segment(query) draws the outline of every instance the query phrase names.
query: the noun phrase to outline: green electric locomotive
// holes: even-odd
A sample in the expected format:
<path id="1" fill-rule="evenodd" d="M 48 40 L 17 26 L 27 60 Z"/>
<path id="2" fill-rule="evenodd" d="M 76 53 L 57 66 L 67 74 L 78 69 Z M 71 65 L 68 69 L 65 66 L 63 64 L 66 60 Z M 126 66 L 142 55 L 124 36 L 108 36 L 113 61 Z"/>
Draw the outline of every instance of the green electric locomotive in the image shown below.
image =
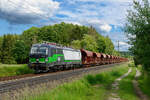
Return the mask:
<path id="1" fill-rule="evenodd" d="M 81 59 L 82 59 L 80 50 L 76 50 L 71 48 L 61 46 L 54 43 L 43 43 L 39 44 L 34 44 L 32 45 L 29 57 L 29 66 L 30 68 L 35 70 L 37 72 L 46 72 L 51 70 L 68 69 L 74 67 L 78 67 L 82 65 L 82 63 Z"/>

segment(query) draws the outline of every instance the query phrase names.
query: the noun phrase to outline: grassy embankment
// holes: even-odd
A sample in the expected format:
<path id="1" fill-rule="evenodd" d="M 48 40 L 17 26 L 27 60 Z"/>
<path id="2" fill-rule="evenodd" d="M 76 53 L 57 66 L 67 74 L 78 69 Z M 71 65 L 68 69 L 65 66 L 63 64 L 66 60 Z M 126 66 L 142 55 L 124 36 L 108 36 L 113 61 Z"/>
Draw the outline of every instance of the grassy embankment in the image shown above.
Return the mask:
<path id="1" fill-rule="evenodd" d="M 29 69 L 27 65 L 25 64 L 21 64 L 11 65 L 7 64 L 9 65 L 5 64 L 0 64 L 0 77 L 8 76 L 21 75 L 31 73 L 33 73 L 33 70 Z"/>
<path id="2" fill-rule="evenodd" d="M 139 86 L 142 92 L 148 96 L 150 100 L 150 73 L 149 73 L 142 71 L 142 67 L 141 66 L 137 66 L 140 68 L 138 68 L 142 73 L 142 74 L 138 79 Z"/>
<path id="3" fill-rule="evenodd" d="M 132 80 L 134 80 L 136 72 L 136 70 L 133 66 L 132 71 L 132 72 L 126 77 L 122 79 L 119 83 L 119 90 L 117 91 L 119 96 L 120 96 L 121 100 L 139 100 L 137 96 L 136 95 L 133 85 Z"/>
<path id="4" fill-rule="evenodd" d="M 32 96 L 26 96 L 26 98 L 22 98 L 22 100 L 103 100 L 107 98 L 109 96 L 108 93 L 110 90 L 112 82 L 117 78 L 123 74 L 127 72 L 128 69 L 127 64 L 123 64 L 125 65 L 121 65 L 121 67 L 117 67 L 111 70 L 102 72 L 102 73 L 94 75 L 88 75 L 81 79 L 70 83 L 66 83 L 62 85 L 61 85 L 56 88 L 52 90 L 42 91 L 39 92 L 41 93 L 37 95 L 33 94 Z"/>

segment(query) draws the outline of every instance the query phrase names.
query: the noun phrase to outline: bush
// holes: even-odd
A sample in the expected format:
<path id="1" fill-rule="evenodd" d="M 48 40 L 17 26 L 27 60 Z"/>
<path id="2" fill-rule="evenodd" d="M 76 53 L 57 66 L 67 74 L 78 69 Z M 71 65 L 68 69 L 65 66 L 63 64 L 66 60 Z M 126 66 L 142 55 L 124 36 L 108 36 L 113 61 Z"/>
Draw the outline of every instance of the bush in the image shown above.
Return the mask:
<path id="1" fill-rule="evenodd" d="M 128 67 L 136 67 L 134 63 L 130 63 L 129 65 L 128 63 Z"/>
<path id="2" fill-rule="evenodd" d="M 29 68 L 28 67 L 28 66 L 24 64 L 20 65 L 22 64 L 18 65 L 19 64 L 14 65 L 11 65 L 7 64 L 9 65 L 5 64 L 0 64 L 0 77 L 9 76 L 21 75 L 25 74 L 34 73 L 34 71 Z"/>
<path id="3" fill-rule="evenodd" d="M 121 73 L 117 71 L 114 71 L 114 69 L 111 73 L 112 76 L 116 76 L 117 77 L 121 75 Z"/>
<path id="4" fill-rule="evenodd" d="M 149 96 L 150 96 L 150 88 L 149 90 L 150 85 L 149 87 L 150 81 L 150 74 L 145 72 L 146 73 L 143 72 L 141 76 L 140 76 L 138 80 L 139 84 L 140 89 L 141 87 L 142 92 Z"/>
<path id="5" fill-rule="evenodd" d="M 88 75 L 85 77 L 88 82 L 89 83 L 94 85 L 95 83 L 96 85 L 96 80 L 94 76 L 92 75 Z"/>
<path id="6" fill-rule="evenodd" d="M 12 58 L 4 58 L 2 61 L 3 64 L 17 64 L 17 62 L 13 59 L 15 58 L 10 57 Z"/>
<path id="7" fill-rule="evenodd" d="M 34 73 L 34 70 L 31 69 L 26 66 L 24 67 L 18 68 L 16 72 L 17 75 L 27 74 L 32 73 Z"/>
<path id="8" fill-rule="evenodd" d="M 93 75 L 89 75 L 84 78 L 88 81 L 88 83 L 92 85 L 104 83 L 107 83 L 111 81 L 111 77 L 110 79 L 111 75 L 108 73 L 100 73 L 102 74 Z"/>

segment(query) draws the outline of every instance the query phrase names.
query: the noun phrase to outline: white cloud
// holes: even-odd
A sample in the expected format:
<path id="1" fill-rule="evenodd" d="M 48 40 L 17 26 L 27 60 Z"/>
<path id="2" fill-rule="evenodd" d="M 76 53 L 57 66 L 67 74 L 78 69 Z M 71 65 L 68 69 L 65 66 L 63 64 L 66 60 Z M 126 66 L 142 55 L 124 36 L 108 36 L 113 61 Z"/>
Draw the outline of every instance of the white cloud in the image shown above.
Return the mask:
<path id="1" fill-rule="evenodd" d="M 71 18 L 74 18 L 78 16 L 78 15 L 70 11 L 66 11 L 60 10 L 62 11 L 59 11 L 56 13 L 68 16 Z"/>
<path id="2" fill-rule="evenodd" d="M 73 24 L 76 25 L 80 25 L 81 27 L 82 24 L 78 22 L 70 21 L 65 21 L 65 23 Z"/>
<path id="3" fill-rule="evenodd" d="M 105 32 L 110 32 L 110 31 L 112 28 L 110 25 L 106 24 L 102 25 L 101 24 L 100 29 Z"/>
<path id="4" fill-rule="evenodd" d="M 93 20 L 94 19 L 99 19 L 104 22 L 108 24 L 115 25 L 123 26 L 125 22 L 127 8 L 128 10 L 131 5 L 132 1 L 133 0 L 66 0 L 63 2 L 67 1 L 65 2 L 71 2 L 70 5 L 68 4 L 69 7 L 72 8 L 71 6 L 73 5 L 74 6 L 74 10 L 72 12 L 72 10 L 68 8 L 69 9 L 65 9 L 65 12 L 64 14 L 70 17 L 71 17 L 72 20 L 77 20 L 75 21 L 91 19 Z M 64 12 L 64 10 L 61 9 L 62 12 Z M 88 3 L 89 1 L 93 3 Z"/>
<path id="5" fill-rule="evenodd" d="M 92 24 L 100 24 L 105 23 L 98 19 L 92 19 L 87 21 L 89 22 L 87 23 Z"/>
<path id="6" fill-rule="evenodd" d="M 126 3 L 130 3 L 134 1 L 132 0 L 66 0 L 69 2 L 67 3 L 74 4 L 77 2 L 94 2 L 96 3 L 105 2 L 103 1 L 108 2 L 117 2 L 115 3 L 119 2 Z"/>
<path id="7" fill-rule="evenodd" d="M 128 45 L 128 43 L 121 41 L 118 43 L 121 45 Z"/>
<path id="8" fill-rule="evenodd" d="M 87 20 L 83 23 L 86 25 L 91 26 L 91 25 L 97 29 L 97 31 L 102 32 L 106 33 L 104 32 L 110 32 L 112 28 L 111 26 L 102 20 L 96 19 L 90 19 L 88 20 Z"/>
<path id="9" fill-rule="evenodd" d="M 49 0 L 22 0 L 24 1 L 20 0 L 0 0 L 0 18 L 4 19 L 11 23 L 18 24 L 18 23 L 21 24 L 28 24 L 33 23 L 40 20 L 46 20 L 53 16 L 55 12 L 59 7 L 59 3 L 55 1 Z"/>

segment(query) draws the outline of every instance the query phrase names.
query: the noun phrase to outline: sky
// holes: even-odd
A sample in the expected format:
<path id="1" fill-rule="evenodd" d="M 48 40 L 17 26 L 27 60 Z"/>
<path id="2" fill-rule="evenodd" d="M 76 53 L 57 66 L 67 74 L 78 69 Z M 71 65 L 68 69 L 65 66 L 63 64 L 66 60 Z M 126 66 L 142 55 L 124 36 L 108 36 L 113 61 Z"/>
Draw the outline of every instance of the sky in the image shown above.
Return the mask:
<path id="1" fill-rule="evenodd" d="M 128 40 L 122 29 L 123 29 L 124 25 L 125 25 L 126 21 L 127 10 L 132 6 L 132 0 L 0 0 L 0 36 L 1 36 L 8 33 L 15 34 L 21 34 L 23 31 L 28 29 L 33 26 L 40 27 L 46 25 L 51 25 L 62 22 L 71 23 L 79 25 L 93 26 L 99 33 L 105 36 L 109 36 L 113 42 L 115 46 L 116 50 L 117 50 L 118 41 L 119 41 L 120 47 L 120 51 L 127 51 L 130 46 L 126 43 Z"/>

